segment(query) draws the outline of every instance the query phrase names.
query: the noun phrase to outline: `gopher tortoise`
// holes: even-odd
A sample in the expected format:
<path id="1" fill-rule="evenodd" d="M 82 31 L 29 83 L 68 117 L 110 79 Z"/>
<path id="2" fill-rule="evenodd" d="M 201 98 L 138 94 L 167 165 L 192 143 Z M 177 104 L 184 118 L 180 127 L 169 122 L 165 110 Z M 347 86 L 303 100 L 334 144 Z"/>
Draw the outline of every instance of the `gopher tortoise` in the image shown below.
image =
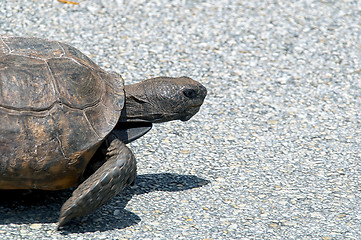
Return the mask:
<path id="1" fill-rule="evenodd" d="M 70 198 L 63 204 L 58 222 L 58 228 L 76 217 L 86 215 L 97 209 L 127 186 L 135 181 L 136 173 L 136 164 L 135 157 L 126 144 L 140 137 L 150 130 L 153 123 L 159 123 L 178 119 L 184 121 L 188 120 L 199 111 L 207 92 L 204 86 L 188 77 L 173 78 L 167 77 L 158 77 L 124 87 L 123 80 L 119 74 L 105 71 L 78 50 L 64 43 L 35 38 L 0 36 L 0 189 L 26 189 L 59 190 L 77 186 Z"/>

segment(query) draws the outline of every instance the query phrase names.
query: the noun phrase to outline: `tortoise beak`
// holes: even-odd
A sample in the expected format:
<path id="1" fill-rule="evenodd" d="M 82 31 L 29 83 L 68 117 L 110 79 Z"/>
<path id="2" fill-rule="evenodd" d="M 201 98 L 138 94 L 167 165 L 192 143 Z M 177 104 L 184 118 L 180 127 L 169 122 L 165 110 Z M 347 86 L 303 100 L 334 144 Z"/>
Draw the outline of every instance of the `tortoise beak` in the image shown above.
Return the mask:
<path id="1" fill-rule="evenodd" d="M 188 121 L 190 119 L 200 110 L 201 104 L 199 105 L 197 105 L 189 107 L 184 113 L 184 116 L 183 116 L 179 119 L 184 122 L 184 121 Z"/>

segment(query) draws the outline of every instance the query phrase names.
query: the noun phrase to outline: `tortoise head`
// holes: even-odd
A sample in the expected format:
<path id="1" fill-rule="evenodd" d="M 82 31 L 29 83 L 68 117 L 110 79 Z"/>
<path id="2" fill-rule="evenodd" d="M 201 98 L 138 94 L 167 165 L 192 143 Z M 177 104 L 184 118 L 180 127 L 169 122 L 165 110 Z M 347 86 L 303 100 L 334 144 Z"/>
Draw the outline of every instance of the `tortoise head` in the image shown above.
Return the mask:
<path id="1" fill-rule="evenodd" d="M 140 122 L 157 123 L 175 120 L 187 121 L 198 112 L 206 96 L 207 92 L 206 88 L 198 82 L 188 77 L 173 78 L 167 77 L 159 77 L 157 78 L 149 79 L 139 83 L 125 86 L 125 97 L 126 95 L 125 106 L 120 121 L 123 122 Z"/>

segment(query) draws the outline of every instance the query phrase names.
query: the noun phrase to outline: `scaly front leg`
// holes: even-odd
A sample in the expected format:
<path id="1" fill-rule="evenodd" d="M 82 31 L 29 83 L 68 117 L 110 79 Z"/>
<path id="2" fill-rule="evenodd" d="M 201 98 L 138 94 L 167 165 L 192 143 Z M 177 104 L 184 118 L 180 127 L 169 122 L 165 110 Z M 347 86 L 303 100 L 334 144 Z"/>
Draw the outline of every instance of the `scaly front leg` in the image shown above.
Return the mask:
<path id="1" fill-rule="evenodd" d="M 128 185 L 133 183 L 136 177 L 136 161 L 134 156 L 130 149 L 122 142 L 116 138 L 111 141 L 107 151 L 105 163 L 88 178 L 75 189 L 71 197 L 63 204 L 58 222 L 58 228 L 65 224 L 75 217 L 87 215 L 97 209 L 121 191 Z"/>

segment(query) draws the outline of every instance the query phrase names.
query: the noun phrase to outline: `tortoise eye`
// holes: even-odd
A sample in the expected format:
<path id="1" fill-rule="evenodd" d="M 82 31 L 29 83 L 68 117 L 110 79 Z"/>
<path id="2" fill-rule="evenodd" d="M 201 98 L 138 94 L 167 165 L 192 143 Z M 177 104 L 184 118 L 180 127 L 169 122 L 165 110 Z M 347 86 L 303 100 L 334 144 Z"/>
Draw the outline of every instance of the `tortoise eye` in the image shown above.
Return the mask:
<path id="1" fill-rule="evenodd" d="M 197 91 L 193 89 L 185 89 L 184 91 L 183 89 L 183 94 L 187 97 L 191 99 L 195 98 L 196 96 L 197 98 Z"/>

